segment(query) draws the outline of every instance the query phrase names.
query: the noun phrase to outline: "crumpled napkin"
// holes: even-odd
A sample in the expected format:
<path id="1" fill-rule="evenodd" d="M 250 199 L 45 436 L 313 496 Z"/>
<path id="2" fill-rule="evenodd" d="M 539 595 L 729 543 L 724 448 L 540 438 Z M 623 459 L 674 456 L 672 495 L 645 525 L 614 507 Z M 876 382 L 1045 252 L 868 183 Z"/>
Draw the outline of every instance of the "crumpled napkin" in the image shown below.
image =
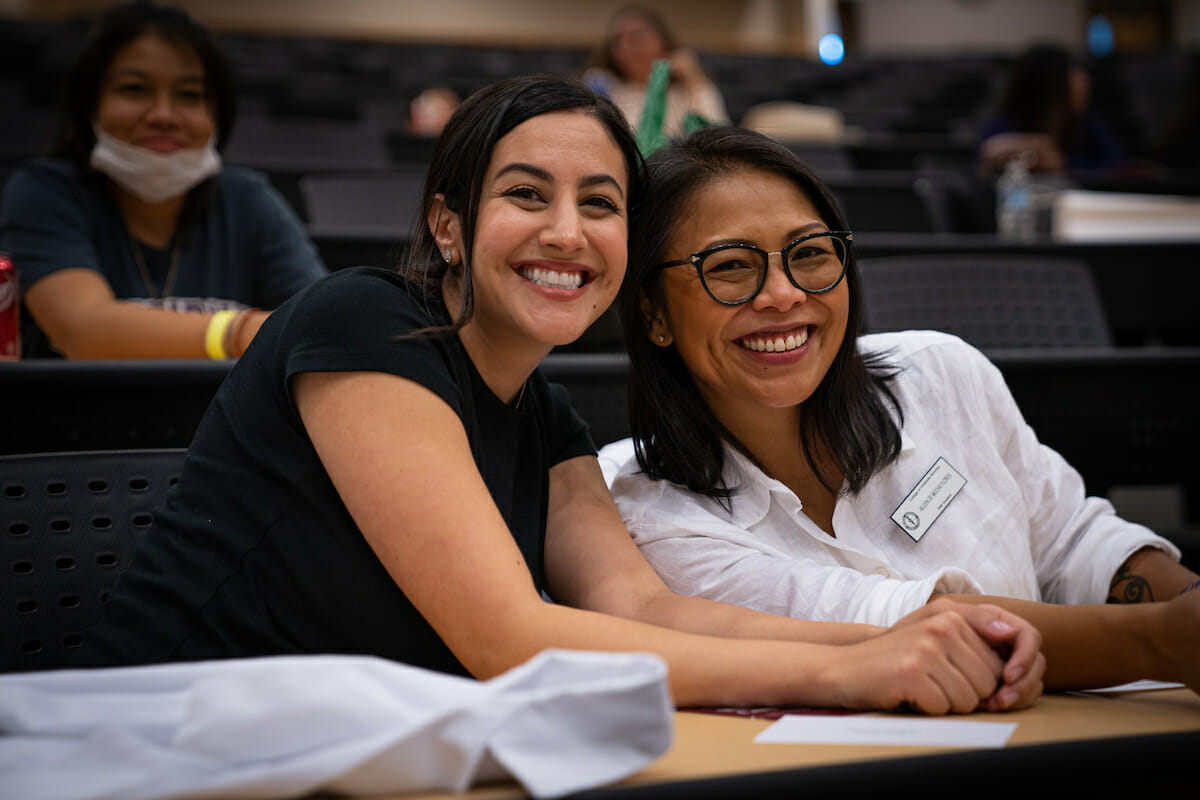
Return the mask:
<path id="1" fill-rule="evenodd" d="M 673 715 L 663 660 L 651 654 L 548 650 L 500 676 L 481 682 L 366 656 L 286 656 L 135 667 L 0 675 L 0 796 L 33 800 L 69 800 L 208 797 L 276 798 L 320 791 L 356 795 L 438 790 L 465 791 L 474 783 L 515 778 L 534 797 L 552 797 L 602 785 L 630 775 L 662 754 L 671 742 Z"/>

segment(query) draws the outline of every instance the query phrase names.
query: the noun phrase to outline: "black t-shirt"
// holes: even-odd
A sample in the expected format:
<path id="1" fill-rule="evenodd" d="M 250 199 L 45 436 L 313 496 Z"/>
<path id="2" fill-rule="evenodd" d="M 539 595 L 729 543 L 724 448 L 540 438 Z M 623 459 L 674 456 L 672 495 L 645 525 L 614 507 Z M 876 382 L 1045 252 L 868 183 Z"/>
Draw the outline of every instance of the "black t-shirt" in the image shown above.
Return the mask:
<path id="1" fill-rule="evenodd" d="M 106 603 L 106 620 L 87 635 L 77 665 L 137 664 L 293 653 L 372 654 L 423 667 L 461 674 L 466 672 L 393 581 L 362 536 L 329 479 L 304 428 L 290 392 L 290 377 L 305 372 L 370 370 L 391 373 L 419 382 L 442 397 L 462 419 L 476 464 L 522 552 L 538 589 L 544 589 L 542 558 L 550 467 L 563 460 L 595 452 L 583 421 L 572 411 L 565 390 L 535 371 L 516 410 L 503 403 L 484 384 L 456 336 L 397 339 L 400 334 L 449 322 L 441 301 L 422 302 L 398 274 L 378 269 L 341 270 L 297 295 L 273 314 L 231 371 L 207 411 L 190 446 L 180 478 Z"/>

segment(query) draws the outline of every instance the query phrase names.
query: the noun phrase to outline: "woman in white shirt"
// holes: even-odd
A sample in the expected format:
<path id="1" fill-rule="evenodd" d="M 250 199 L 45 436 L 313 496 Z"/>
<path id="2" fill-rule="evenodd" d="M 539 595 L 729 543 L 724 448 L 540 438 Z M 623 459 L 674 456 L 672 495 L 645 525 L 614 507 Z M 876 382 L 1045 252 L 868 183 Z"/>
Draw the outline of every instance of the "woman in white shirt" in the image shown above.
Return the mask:
<path id="1" fill-rule="evenodd" d="M 649 201 L 636 217 L 629 271 L 620 303 L 631 366 L 632 439 L 602 450 L 601 462 L 626 523 L 647 558 L 674 590 L 795 617 L 888 624 L 940 595 L 1006 606 L 1040 626 L 1046 643 L 1048 688 L 1095 686 L 1148 677 L 1200 685 L 1200 592 L 1189 592 L 1200 576 L 1178 564 L 1179 550 L 1150 530 L 1118 518 L 1106 500 L 1086 497 L 1080 475 L 1027 427 L 998 370 L 966 342 L 942 333 L 912 332 L 860 337 L 859 279 L 847 226 L 829 193 L 790 151 L 758 133 L 729 127 L 703 130 L 649 158 Z"/>

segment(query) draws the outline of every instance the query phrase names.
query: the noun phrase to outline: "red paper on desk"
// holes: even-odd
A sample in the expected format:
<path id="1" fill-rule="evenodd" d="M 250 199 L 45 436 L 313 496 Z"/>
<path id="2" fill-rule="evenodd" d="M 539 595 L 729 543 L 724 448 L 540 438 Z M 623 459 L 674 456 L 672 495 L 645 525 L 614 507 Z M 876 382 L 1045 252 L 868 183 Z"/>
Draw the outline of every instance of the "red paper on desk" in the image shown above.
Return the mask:
<path id="1" fill-rule="evenodd" d="M 759 719 L 775 720 L 788 715 L 809 715 L 838 716 L 864 713 L 856 710 L 811 707 L 686 707 L 677 710 L 690 712 L 703 713 Z"/>

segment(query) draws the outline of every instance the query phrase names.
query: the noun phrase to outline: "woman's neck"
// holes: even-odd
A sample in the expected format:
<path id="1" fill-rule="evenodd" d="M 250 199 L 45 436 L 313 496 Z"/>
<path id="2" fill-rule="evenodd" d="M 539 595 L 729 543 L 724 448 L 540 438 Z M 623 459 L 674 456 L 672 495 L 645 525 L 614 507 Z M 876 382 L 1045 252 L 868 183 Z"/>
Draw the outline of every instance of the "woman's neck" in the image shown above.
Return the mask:
<path id="1" fill-rule="evenodd" d="M 182 195 L 159 203 L 148 203 L 109 181 L 117 204 L 130 235 L 139 241 L 158 249 L 166 249 L 175 236 L 186 195 Z"/>
<path id="2" fill-rule="evenodd" d="M 459 337 L 477 372 L 492 392 L 505 403 L 511 403 L 518 397 L 528 378 L 553 347 L 517 334 L 507 335 L 490 329 L 485 332 L 478 323 L 478 318 L 474 318 L 459 330 Z M 459 305 L 461 298 L 449 279 L 443 282 L 443 297 L 452 320 L 457 321 Z"/>
<path id="3" fill-rule="evenodd" d="M 822 470 L 820 477 L 806 456 L 801 438 L 801 406 L 759 414 L 752 419 L 722 421 L 764 473 L 788 487 L 801 501 L 807 516 L 823 530 L 833 536 L 832 517 L 838 490 L 843 479 L 841 472 L 823 440 L 815 444 L 816 450 L 812 455 Z"/>

